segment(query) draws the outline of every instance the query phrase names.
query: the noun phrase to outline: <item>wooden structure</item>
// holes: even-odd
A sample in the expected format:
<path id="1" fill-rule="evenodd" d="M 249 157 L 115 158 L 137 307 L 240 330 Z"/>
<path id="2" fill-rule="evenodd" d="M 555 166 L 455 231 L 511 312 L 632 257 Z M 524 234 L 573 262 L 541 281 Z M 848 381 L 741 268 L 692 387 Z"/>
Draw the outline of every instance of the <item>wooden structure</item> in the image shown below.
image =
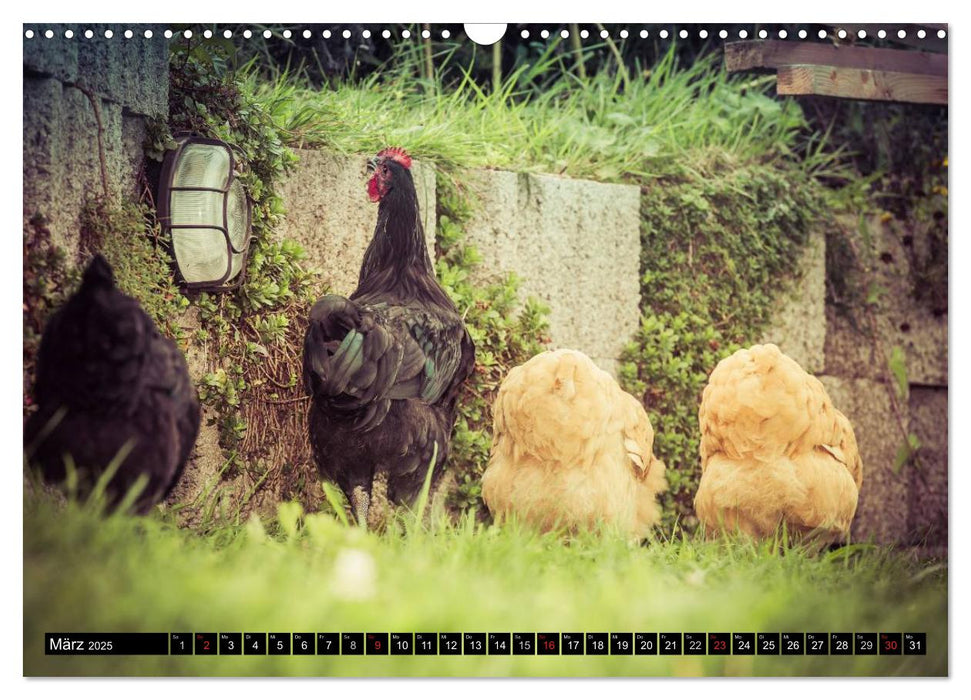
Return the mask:
<path id="1" fill-rule="evenodd" d="M 767 69 L 777 71 L 777 89 L 779 95 L 822 95 L 846 98 L 946 105 L 948 100 L 948 54 L 799 41 L 766 40 L 733 42 L 725 45 L 725 66 L 728 71 Z"/>

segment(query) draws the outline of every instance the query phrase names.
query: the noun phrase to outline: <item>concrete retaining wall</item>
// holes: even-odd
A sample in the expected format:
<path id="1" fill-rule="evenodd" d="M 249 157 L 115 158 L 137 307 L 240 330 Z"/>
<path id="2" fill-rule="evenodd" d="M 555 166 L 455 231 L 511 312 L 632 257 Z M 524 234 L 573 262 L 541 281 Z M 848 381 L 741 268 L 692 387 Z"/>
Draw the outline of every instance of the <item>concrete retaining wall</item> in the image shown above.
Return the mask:
<path id="1" fill-rule="evenodd" d="M 883 383 L 865 379 L 852 379 L 822 375 L 821 379 L 835 406 L 845 414 L 853 426 L 863 462 L 863 480 L 857 513 L 852 530 L 853 539 L 859 541 L 871 538 L 878 542 L 901 542 L 907 539 L 909 531 L 908 479 L 892 469 L 901 436 L 887 390 Z"/>
<path id="2" fill-rule="evenodd" d="M 921 440 L 920 460 L 918 468 L 912 467 L 907 471 L 909 504 L 908 517 L 910 542 L 925 546 L 935 553 L 946 555 L 948 539 L 948 392 L 946 387 L 912 387 L 909 399 L 910 428 Z"/>
<path id="3" fill-rule="evenodd" d="M 535 297 L 550 306 L 551 334 L 555 346 L 579 348 L 611 371 L 622 348 L 636 330 L 639 317 L 639 188 L 501 171 L 468 171 L 459 178 L 475 200 L 474 213 L 466 228 L 466 241 L 475 246 L 483 258 L 476 277 L 482 282 L 496 281 L 513 272 L 521 282 L 521 295 Z M 364 251 L 373 233 L 377 207 L 368 201 L 365 191 L 365 156 L 344 156 L 317 150 L 300 150 L 300 162 L 284 186 L 283 195 L 287 212 L 280 234 L 299 241 L 307 248 L 311 264 L 320 271 L 320 286 L 345 295 L 354 289 Z M 429 251 L 434 252 L 436 192 L 434 170 L 417 162 L 413 168 Z"/>
<path id="4" fill-rule="evenodd" d="M 873 216 L 867 224 L 877 259 L 870 274 L 873 285 L 883 292 L 879 295 L 877 321 L 878 345 L 887 352 L 896 345 L 905 351 L 909 382 L 916 385 L 947 386 L 948 350 L 947 314 L 936 316 L 913 299 L 909 255 L 902 242 L 904 237 L 910 235 L 916 238 L 920 232 L 902 230 L 900 224 L 894 221 L 882 222 Z M 881 357 L 874 357 L 872 353 L 873 343 L 865 342 L 849 320 L 832 311 L 829 316 L 825 347 L 826 373 L 840 376 L 878 379 L 883 376 L 886 364 Z M 845 231 L 856 232 L 858 224 L 848 221 L 843 224 Z M 865 243 L 859 239 L 858 246 L 862 247 Z"/>
<path id="5" fill-rule="evenodd" d="M 942 547 L 947 539 L 947 318 L 936 318 L 910 298 L 908 258 L 900 243 L 901 233 L 876 221 L 871 223 L 885 261 L 872 273 L 876 282 L 888 290 L 877 317 L 881 349 L 899 345 L 905 350 L 911 385 L 911 400 L 893 409 L 885 380 L 886 359 L 875 355 L 874 344 L 854 330 L 851 323 L 826 305 L 826 253 L 823 232 L 812 233 L 793 285 L 779 299 L 762 342 L 774 342 L 810 372 L 820 375 L 835 404 L 852 420 L 864 460 L 865 476 L 854 532 L 855 539 Z M 474 275 L 484 284 L 514 272 L 521 282 L 521 297 L 534 296 L 549 306 L 553 346 L 579 348 L 610 372 L 623 346 L 636 331 L 639 320 L 639 188 L 573 180 L 559 177 L 491 171 L 468 171 L 458 178 L 472 196 L 475 210 L 466 227 L 466 240 L 477 248 L 483 261 Z M 301 163 L 283 189 L 288 213 L 283 234 L 303 242 L 321 273 L 321 286 L 346 295 L 354 288 L 361 258 L 373 231 L 375 209 L 364 194 L 364 157 L 341 156 L 321 151 L 300 151 Z M 418 165 L 416 174 L 429 246 L 434 238 L 434 173 Z M 901 425 L 921 437 L 920 472 L 909 465 L 898 473 L 892 466 L 903 437 Z"/>
<path id="6" fill-rule="evenodd" d="M 348 295 L 355 289 L 364 253 L 373 235 L 378 207 L 369 201 L 366 192 L 366 156 L 346 156 L 318 150 L 297 150 L 298 163 L 280 191 L 286 205 L 286 215 L 277 235 L 300 242 L 307 251 L 309 265 L 318 272 L 315 292 L 320 295 L 328 291 Z M 296 478 L 282 478 L 273 472 L 263 481 L 262 469 L 279 470 L 285 467 L 281 464 L 264 464 L 251 472 L 244 470 L 220 477 L 225 461 L 219 442 L 217 426 L 208 424 L 217 418 L 215 412 L 203 405 L 203 420 L 192 463 L 169 498 L 169 503 L 187 503 L 215 498 L 218 506 L 231 513 L 256 489 L 247 507 L 269 515 L 275 514 L 275 504 L 285 496 L 280 490 L 296 480 L 304 484 L 299 495 L 305 506 L 313 510 L 323 497 L 307 443 L 303 462 L 287 467 L 296 471 Z M 436 221 L 435 174 L 433 169 L 416 161 L 412 167 L 429 251 L 433 258 Z M 220 369 L 219 348 L 193 345 L 187 354 L 190 373 L 198 383 L 207 373 Z M 302 424 L 307 404 L 295 401 L 293 419 Z M 188 329 L 198 328 L 198 323 L 191 308 L 183 324 Z M 197 508 L 185 513 L 188 523 L 198 516 Z M 305 319 L 294 319 L 293 323 L 301 327 Z"/>

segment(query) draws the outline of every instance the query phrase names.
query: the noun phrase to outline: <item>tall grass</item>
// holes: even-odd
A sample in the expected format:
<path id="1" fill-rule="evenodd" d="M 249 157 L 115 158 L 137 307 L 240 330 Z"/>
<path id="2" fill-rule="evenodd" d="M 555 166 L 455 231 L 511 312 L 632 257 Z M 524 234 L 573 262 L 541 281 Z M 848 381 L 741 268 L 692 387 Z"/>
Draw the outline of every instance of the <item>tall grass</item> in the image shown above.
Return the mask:
<path id="1" fill-rule="evenodd" d="M 771 97 L 771 77 L 731 77 L 723 71 L 717 54 L 706 56 L 687 66 L 679 65 L 673 47 L 657 64 L 629 75 L 626 68 L 580 78 L 555 52 L 555 41 L 540 58 L 515 68 L 494 90 L 479 85 L 463 67 L 454 65 L 452 49 L 444 48 L 433 57 L 436 74 L 429 80 L 420 51 L 414 48 L 398 55 L 382 70 L 361 81 L 347 80 L 319 90 L 309 88 L 298 73 L 286 72 L 267 82 L 251 68 L 245 84 L 282 124 L 294 146 L 325 146 L 341 152 L 371 152 L 393 143 L 445 167 L 494 167 L 565 174 L 604 181 L 642 180 L 669 175 L 703 176 L 713 163 L 785 160 L 803 167 L 820 169 L 830 158 L 820 148 L 810 151 L 812 163 L 804 163 L 805 120 L 797 103 Z"/>
<path id="2" fill-rule="evenodd" d="M 105 515 L 98 504 L 57 503 L 39 491 L 30 490 L 24 508 L 24 672 L 29 675 L 597 675 L 936 675 L 947 673 L 947 576 L 943 564 L 916 561 L 891 549 L 859 544 L 819 556 L 771 542 L 763 544 L 678 538 L 637 547 L 609 534 L 587 534 L 565 540 L 519 528 L 515 523 L 489 527 L 468 516 L 454 525 L 441 516 L 418 528 L 405 516 L 379 536 L 323 513 L 305 515 L 298 504 L 281 503 L 277 519 L 265 522 L 253 519 L 215 538 L 176 527 L 168 518 Z M 521 656 L 441 657 L 48 657 L 42 651 L 44 631 L 354 632 L 819 631 L 926 631 L 928 656 L 670 657 L 525 657 Z"/>

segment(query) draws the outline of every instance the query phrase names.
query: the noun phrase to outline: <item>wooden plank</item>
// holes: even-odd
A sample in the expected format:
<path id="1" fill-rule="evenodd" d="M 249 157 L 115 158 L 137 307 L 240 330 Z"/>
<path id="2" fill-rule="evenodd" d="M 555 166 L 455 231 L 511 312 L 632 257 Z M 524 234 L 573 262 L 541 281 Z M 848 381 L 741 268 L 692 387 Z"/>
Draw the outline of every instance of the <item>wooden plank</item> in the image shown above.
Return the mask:
<path id="1" fill-rule="evenodd" d="M 779 67 L 776 92 L 780 95 L 820 95 L 856 99 L 947 105 L 948 99 L 947 77 L 894 72 L 840 68 L 829 66 L 798 65 Z"/>
<path id="2" fill-rule="evenodd" d="M 948 73 L 947 55 L 915 51 L 853 46 L 836 46 L 819 42 L 767 40 L 755 41 L 730 42 L 725 45 L 725 68 L 730 72 L 760 68 L 776 69 L 788 65 L 820 65 L 876 71 L 907 73 L 945 77 Z"/>

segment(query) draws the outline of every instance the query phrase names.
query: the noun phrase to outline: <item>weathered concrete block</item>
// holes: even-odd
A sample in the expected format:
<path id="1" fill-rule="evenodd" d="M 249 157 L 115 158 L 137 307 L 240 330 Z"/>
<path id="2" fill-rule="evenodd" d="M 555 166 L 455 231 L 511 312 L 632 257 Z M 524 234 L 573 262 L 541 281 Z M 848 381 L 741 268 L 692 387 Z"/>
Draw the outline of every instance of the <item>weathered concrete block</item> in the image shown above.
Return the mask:
<path id="1" fill-rule="evenodd" d="M 283 237 L 296 240 L 306 248 L 310 264 L 322 273 L 319 292 L 327 288 L 332 292 L 347 295 L 356 288 L 363 255 L 373 235 L 377 216 L 377 206 L 369 201 L 366 191 L 366 156 L 347 156 L 321 150 L 297 150 L 300 161 L 280 190 L 287 213 L 278 233 Z M 411 169 L 415 181 L 426 241 L 433 260 L 436 220 L 435 174 L 431 167 L 415 161 Z"/>
<path id="2" fill-rule="evenodd" d="M 29 217 L 39 213 L 48 218 L 54 241 L 71 252 L 77 248 L 79 216 L 88 197 L 103 192 L 98 145 L 98 128 L 91 100 L 77 89 L 63 86 L 57 79 L 24 78 L 24 134 L 23 149 L 24 185 L 24 216 Z M 144 120 L 140 117 L 124 113 L 121 105 L 95 97 L 100 107 L 108 184 L 114 194 L 134 194 L 136 190 L 136 175 L 143 159 Z"/>
<path id="3" fill-rule="evenodd" d="M 898 426 L 886 385 L 881 382 L 865 379 L 850 379 L 828 376 L 819 376 L 836 407 L 845 414 L 853 426 L 863 462 L 863 480 L 857 512 L 853 523 L 852 534 L 854 540 L 861 541 L 872 538 L 874 542 L 899 544 L 908 541 L 909 475 L 894 473 L 893 465 L 897 450 L 904 438 Z"/>
<path id="4" fill-rule="evenodd" d="M 906 233 L 896 229 L 900 225 L 893 221 L 881 222 L 875 217 L 869 220 L 868 227 L 874 242 L 877 260 L 871 274 L 872 282 L 883 290 L 876 315 L 877 351 L 872 341 L 854 327 L 850 320 L 832 309 L 827 310 L 827 328 L 825 348 L 825 373 L 839 376 L 881 379 L 886 372 L 887 358 L 893 346 L 899 346 L 905 351 L 909 382 L 916 384 L 947 386 L 948 339 L 947 314 L 937 316 L 914 300 L 912 293 L 913 286 L 907 250 L 901 242 Z M 846 223 L 844 227 L 847 231 L 856 231 L 855 224 Z"/>
<path id="5" fill-rule="evenodd" d="M 123 44 L 126 40 L 116 38 L 107 39 L 102 35 L 108 25 L 77 26 L 75 39 L 61 41 L 73 41 L 78 43 L 78 83 L 86 89 L 107 99 L 122 103 L 126 83 L 137 78 L 137 74 L 122 74 L 121 54 L 140 53 L 138 43 L 146 40 L 139 33 L 139 39 L 133 38 L 127 41 L 132 44 Z M 80 34 L 86 29 L 95 33 L 90 39 Z"/>
<path id="6" fill-rule="evenodd" d="M 94 67 L 95 75 L 103 76 L 99 83 L 110 87 L 104 88 L 109 98 L 122 104 L 129 110 L 138 114 L 166 119 L 169 113 L 169 41 L 162 35 L 164 25 L 140 25 L 131 39 L 118 40 L 124 30 L 123 26 L 101 25 L 101 37 L 105 28 L 111 28 L 114 33 L 114 39 L 99 39 L 110 46 L 107 66 L 103 68 Z M 150 40 L 142 36 L 146 28 L 151 28 L 154 33 Z M 80 57 L 84 67 L 83 52 Z"/>
<path id="7" fill-rule="evenodd" d="M 826 282 L 826 261 L 825 236 L 821 230 L 810 234 L 810 238 L 798 266 L 798 272 L 789 291 L 778 299 L 768 328 L 760 342 L 777 344 L 781 350 L 799 363 L 807 372 L 818 373 L 824 370 L 824 351 L 826 332 L 825 286 Z"/>
<path id="8" fill-rule="evenodd" d="M 99 132 L 93 102 L 100 109 L 107 182 L 113 194 L 135 194 L 136 176 L 143 160 L 146 115 L 168 116 L 168 44 L 157 25 L 127 25 L 135 31 L 131 39 L 123 37 L 126 26 L 97 24 L 87 25 L 30 25 L 36 33 L 33 39 L 24 39 L 23 149 L 24 175 L 24 217 L 42 214 L 48 219 L 55 242 L 71 251 L 77 248 L 79 215 L 88 196 L 103 193 L 99 148 Z M 150 27 L 154 32 L 153 39 L 144 38 L 144 31 Z M 75 33 L 70 40 L 63 35 L 68 28 Z M 108 28 L 114 33 L 110 40 L 103 35 Z M 43 35 L 48 29 L 54 33 L 51 39 Z M 84 36 L 86 29 L 94 33 L 90 39 Z M 80 88 L 91 94 L 93 101 Z"/>
<path id="9" fill-rule="evenodd" d="M 77 26 L 68 24 L 33 24 L 25 26 L 36 32 L 32 39 L 23 38 L 23 60 L 26 73 L 30 72 L 55 78 L 63 82 L 75 82 L 78 77 L 78 53 L 80 42 L 76 39 L 65 39 L 64 30 L 71 29 L 77 33 Z M 43 34 L 49 29 L 54 35 L 49 39 Z"/>
<path id="10" fill-rule="evenodd" d="M 117 103 L 138 114 L 165 117 L 168 113 L 168 66 L 169 44 L 162 34 L 164 27 L 159 25 L 59 24 L 30 25 L 37 33 L 33 39 L 24 39 L 24 64 L 26 71 L 34 77 L 53 77 L 65 84 L 82 86 L 99 96 Z M 55 35 L 48 40 L 43 34 L 49 28 Z M 153 30 L 153 38 L 144 38 L 145 29 Z M 70 28 L 75 34 L 70 40 L 63 35 Z M 134 29 L 132 38 L 124 38 L 124 31 Z M 112 30 L 113 36 L 109 39 L 104 37 L 105 30 Z M 90 39 L 83 35 L 88 29 L 94 33 Z"/>
<path id="11" fill-rule="evenodd" d="M 30 79 L 25 76 L 23 90 L 23 200 L 24 216 L 28 218 L 37 213 L 43 213 L 51 219 L 55 214 L 54 197 L 55 188 L 52 182 L 60 167 L 55 158 L 56 150 L 52 145 L 58 130 L 59 103 L 62 98 L 62 87 L 59 81 L 51 79 Z"/>
<path id="12" fill-rule="evenodd" d="M 511 272 L 521 281 L 520 298 L 535 297 L 550 307 L 551 336 L 554 346 L 580 349 L 606 370 L 616 374 L 616 359 L 639 325 L 640 192 L 636 186 L 613 185 L 541 175 L 524 174 L 502 171 L 470 171 L 462 178 L 478 201 L 473 216 L 466 226 L 466 239 L 483 257 L 476 275 L 482 282 L 493 281 Z"/>
<path id="13" fill-rule="evenodd" d="M 933 548 L 947 548 L 948 541 L 948 389 L 911 387 L 909 405 L 911 429 L 922 442 L 918 455 L 920 468 L 909 466 L 905 468 L 909 477 L 910 501 L 910 526 L 913 536 L 913 543 Z"/>

